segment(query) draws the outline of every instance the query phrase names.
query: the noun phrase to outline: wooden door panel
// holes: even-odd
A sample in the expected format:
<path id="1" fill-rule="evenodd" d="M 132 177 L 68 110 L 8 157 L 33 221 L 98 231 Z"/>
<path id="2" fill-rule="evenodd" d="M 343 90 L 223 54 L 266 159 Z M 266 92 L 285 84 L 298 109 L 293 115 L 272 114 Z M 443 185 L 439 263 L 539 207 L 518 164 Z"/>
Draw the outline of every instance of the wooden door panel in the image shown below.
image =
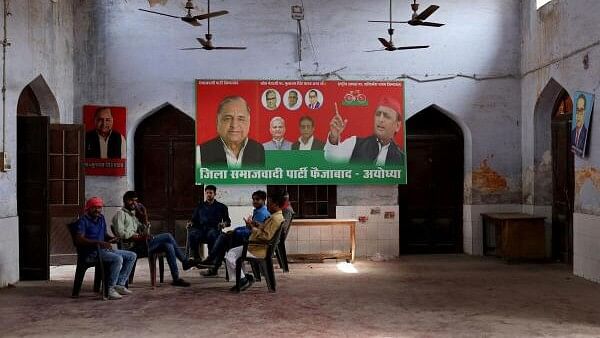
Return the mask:
<path id="1" fill-rule="evenodd" d="M 413 253 L 453 253 L 462 251 L 463 150 L 461 130 L 446 117 L 434 111 L 430 117 L 417 115 L 407 122 L 407 163 L 408 181 L 405 186 L 399 186 L 400 230 L 400 254 Z"/>
<path id="2" fill-rule="evenodd" d="M 136 188 L 141 200 L 148 209 L 153 233 L 168 232 L 173 234 L 180 245 L 185 244 L 185 225 L 202 193 L 195 184 L 194 168 L 195 164 L 194 121 L 186 115 L 172 106 L 166 106 L 142 122 L 138 128 L 135 137 L 135 176 Z"/>
<path id="3" fill-rule="evenodd" d="M 17 197 L 19 221 L 19 264 L 21 280 L 49 280 L 49 233 L 47 188 L 48 176 L 48 131 L 49 121 L 46 116 L 17 116 Z"/>

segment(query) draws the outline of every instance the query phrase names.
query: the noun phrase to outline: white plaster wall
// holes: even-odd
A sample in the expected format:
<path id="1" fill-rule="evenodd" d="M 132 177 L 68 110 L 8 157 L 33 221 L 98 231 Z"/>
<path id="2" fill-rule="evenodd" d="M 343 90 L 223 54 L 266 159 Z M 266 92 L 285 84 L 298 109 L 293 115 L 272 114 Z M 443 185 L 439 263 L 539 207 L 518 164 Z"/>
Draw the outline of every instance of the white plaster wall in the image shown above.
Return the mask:
<path id="1" fill-rule="evenodd" d="M 147 1 L 138 0 L 101 5 L 89 2 L 81 3 L 77 15 L 91 17 L 87 27 L 77 30 L 77 48 L 85 53 L 102 50 L 104 55 L 80 63 L 75 119 L 80 118 L 77 110 L 85 103 L 123 104 L 129 108 L 128 131 L 129 135 L 147 112 L 168 101 L 192 117 L 195 108 L 193 79 L 198 78 L 271 78 L 296 79 L 300 77 L 295 48 L 296 23 L 289 18 L 289 4 L 278 1 L 246 1 L 213 4 L 213 9 L 226 8 L 231 14 L 212 20 L 211 27 L 217 43 L 249 46 L 247 52 L 181 51 L 177 49 L 196 45 L 194 38 L 205 33 L 205 27 L 192 27 L 172 19 L 137 11 L 137 8 L 148 8 Z M 432 47 L 428 50 L 388 53 L 365 53 L 361 51 L 379 47 L 376 37 L 385 35 L 386 25 L 367 23 L 368 19 L 386 19 L 387 1 L 329 1 L 305 1 L 305 34 L 310 30 L 312 36 L 305 35 L 302 67 L 304 73 L 323 73 L 344 67 L 338 74 L 347 79 L 395 79 L 407 74 L 422 79 L 440 78 L 451 74 L 516 75 L 519 65 L 519 48 L 518 1 L 449 1 L 431 18 L 448 24 L 442 28 L 436 29 L 397 25 L 396 39 L 404 43 L 429 43 Z M 518 125 L 518 101 L 513 100 L 520 95 L 518 80 L 512 78 L 484 81 L 458 78 L 453 80 L 427 83 L 406 82 L 408 117 L 434 103 L 454 114 L 472 130 L 474 140 L 485 138 L 488 142 L 474 142 L 473 151 L 474 165 L 478 165 L 485 156 L 494 155 L 493 165 L 502 175 L 520 181 L 520 159 L 514 154 L 520 152 Z M 169 0 L 164 6 L 158 5 L 151 9 L 171 13 L 181 13 L 181 3 Z M 127 182 L 111 179 L 109 185 L 120 191 L 133 182 L 130 176 Z M 400 18 L 410 16 L 408 5 L 396 8 L 393 13 Z M 133 139 L 129 138 L 129 155 L 132 160 Z M 507 128 L 486 128 L 490 125 L 501 125 Z M 110 28 L 98 34 L 102 26 Z M 469 25 L 465 25 L 468 12 Z M 129 173 L 133 164 L 129 160 Z"/>
<path id="2" fill-rule="evenodd" d="M 12 15 L 8 17 L 7 24 L 8 39 L 11 44 L 7 49 L 6 62 L 6 120 L 0 120 L 0 127 L 6 130 L 4 149 L 10 155 L 13 169 L 8 172 L 0 172 L 0 231 L 3 235 L 0 239 L 0 287 L 18 280 L 19 248 L 16 187 L 16 109 L 19 96 L 26 85 L 41 75 L 56 99 L 58 110 L 51 112 L 51 123 L 68 123 L 72 120 L 73 104 L 73 14 L 72 0 L 62 0 L 57 2 L 45 1 L 11 1 L 9 10 Z M 5 20 L 0 17 L 3 25 Z"/>
<path id="3" fill-rule="evenodd" d="M 553 1 L 536 12 L 534 0 L 527 0 L 522 3 L 523 10 L 522 31 L 524 31 L 521 67 L 524 77 L 522 81 L 522 113 L 523 173 L 526 184 L 532 185 L 535 178 L 528 169 L 534 165 L 534 114 L 536 102 L 542 91 L 552 79 L 566 89 L 573 98 L 575 91 L 581 90 L 596 94 L 595 107 L 599 107 L 598 89 L 600 85 L 600 22 L 597 17 L 600 12 L 600 2 L 592 0 L 569 0 Z M 600 242 L 597 234 L 600 224 L 600 170 L 600 125 L 597 108 L 591 123 L 588 156 L 583 159 L 576 157 L 575 164 L 575 211 L 573 219 L 574 239 L 574 274 L 599 282 L 598 262 L 600 258 Z M 585 69 L 582 62 L 586 54 L 589 59 L 589 68 Z M 547 214 L 551 214 L 551 208 L 543 205 L 535 208 L 544 207 Z M 526 203 L 533 203 L 534 199 L 528 199 Z"/>
<path id="4" fill-rule="evenodd" d="M 290 18 L 290 3 L 275 0 L 259 1 L 214 2 L 211 10 L 228 9 L 230 14 L 210 21 L 215 44 L 248 46 L 247 51 L 180 51 L 179 48 L 197 46 L 195 38 L 204 35 L 206 26 L 194 27 L 170 18 L 140 12 L 136 8 L 150 8 L 146 0 L 115 1 L 106 3 L 78 0 L 76 16 L 82 23 L 75 33 L 77 60 L 74 120 L 80 120 L 82 105 L 91 103 L 128 106 L 128 175 L 126 179 L 104 178 L 87 179 L 86 196 L 98 194 L 116 196 L 133 187 L 133 135 L 138 124 L 150 112 L 167 101 L 193 118 L 195 107 L 194 79 L 210 78 L 259 79 L 301 79 L 303 74 L 314 74 L 303 78 L 406 80 L 407 118 L 433 104 L 445 111 L 462 126 L 466 133 L 465 204 L 521 203 L 520 90 L 519 69 L 520 51 L 520 1 L 475 0 L 447 0 L 430 20 L 447 23 L 442 29 L 397 25 L 394 37 L 397 44 L 430 44 L 430 49 L 404 52 L 362 52 L 380 47 L 377 37 L 386 36 L 386 25 L 366 22 L 370 19 L 387 19 L 388 0 L 358 1 L 303 1 L 305 9 L 302 62 L 298 63 L 296 49 L 296 22 Z M 338 186 L 338 206 L 397 205 L 397 186 L 375 187 L 354 187 Z M 471 184 L 470 173 L 487 158 L 492 168 L 508 181 L 508 191 L 491 196 Z M 182 1 L 163 1 L 151 9 L 172 14 L 182 13 Z M 394 6 L 394 20 L 410 18 L 409 3 Z M 227 187 L 230 196 L 246 196 L 248 188 Z M 244 204 L 236 197 L 231 200 L 235 205 Z M 333 76 L 322 75 L 341 68 Z M 440 80 L 428 82 L 409 80 L 409 76 L 421 81 Z M 478 80 L 457 75 L 476 76 Z M 490 76 L 499 78 L 482 80 Z"/>

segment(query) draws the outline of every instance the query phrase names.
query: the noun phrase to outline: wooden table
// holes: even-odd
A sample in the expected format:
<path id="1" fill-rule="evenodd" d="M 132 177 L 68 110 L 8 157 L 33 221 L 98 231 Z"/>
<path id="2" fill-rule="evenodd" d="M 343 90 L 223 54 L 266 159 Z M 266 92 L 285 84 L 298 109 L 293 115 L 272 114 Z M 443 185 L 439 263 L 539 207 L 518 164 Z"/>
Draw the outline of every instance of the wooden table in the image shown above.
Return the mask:
<path id="1" fill-rule="evenodd" d="M 293 219 L 292 226 L 300 226 L 298 227 L 307 226 L 350 226 L 350 237 L 351 245 L 349 257 L 350 262 L 354 262 L 355 257 L 356 245 L 356 225 L 358 221 L 357 219 Z M 346 255 L 343 255 L 345 256 L 339 258 L 344 258 L 348 259 Z M 331 258 L 338 258 L 336 255 L 336 257 Z"/>
<path id="2" fill-rule="evenodd" d="M 546 258 L 544 217 L 520 213 L 482 213 L 483 239 L 483 254 L 492 253 L 486 240 L 488 230 L 493 227 L 495 234 L 495 255 L 507 259 L 542 259 Z"/>

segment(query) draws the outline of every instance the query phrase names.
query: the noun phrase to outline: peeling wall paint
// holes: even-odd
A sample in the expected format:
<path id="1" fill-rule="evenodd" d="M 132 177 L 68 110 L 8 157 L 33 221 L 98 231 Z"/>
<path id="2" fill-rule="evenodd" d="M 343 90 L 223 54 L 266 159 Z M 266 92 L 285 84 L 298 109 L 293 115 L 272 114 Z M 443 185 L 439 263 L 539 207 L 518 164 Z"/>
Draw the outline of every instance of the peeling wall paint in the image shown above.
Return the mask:
<path id="1" fill-rule="evenodd" d="M 578 212 L 596 215 L 600 215 L 600 169 L 593 167 L 586 167 L 575 170 L 575 211 Z"/>
<path id="2" fill-rule="evenodd" d="M 496 169 L 492 168 L 491 162 L 495 155 L 490 155 L 481 161 L 479 168 L 475 169 L 468 178 L 472 180 L 472 194 L 471 198 L 473 204 L 514 203 L 520 204 L 522 199 L 521 178 L 519 175 L 511 176 L 502 174 Z"/>
<path id="3" fill-rule="evenodd" d="M 484 159 L 481 163 L 479 169 L 473 171 L 472 175 L 473 183 L 473 188 L 478 190 L 484 193 L 500 193 L 508 190 L 507 179 L 492 169 L 489 165 L 488 159 Z"/>
<path id="4" fill-rule="evenodd" d="M 161 5 L 165 5 L 168 1 L 169 0 L 148 0 L 150 7 L 152 7 L 159 4 Z"/>

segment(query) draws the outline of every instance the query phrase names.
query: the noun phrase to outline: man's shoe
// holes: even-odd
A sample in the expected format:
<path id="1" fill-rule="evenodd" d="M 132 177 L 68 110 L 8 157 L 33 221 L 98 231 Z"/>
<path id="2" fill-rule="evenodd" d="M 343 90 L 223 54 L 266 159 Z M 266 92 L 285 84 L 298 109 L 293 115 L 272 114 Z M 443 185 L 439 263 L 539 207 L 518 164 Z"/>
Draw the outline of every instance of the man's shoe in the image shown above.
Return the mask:
<path id="1" fill-rule="evenodd" d="M 254 281 L 254 279 L 249 276 L 240 281 L 240 291 L 244 291 L 250 287 L 254 282 Z"/>
<path id="2" fill-rule="evenodd" d="M 182 262 L 182 267 L 184 271 L 186 271 L 190 269 L 191 267 L 195 266 L 195 264 L 193 260 L 189 259 Z"/>
<path id="3" fill-rule="evenodd" d="M 209 268 L 207 271 L 203 272 L 201 272 L 201 275 L 204 277 L 217 277 L 218 275 L 218 270 L 213 268 Z"/>
<path id="4" fill-rule="evenodd" d="M 114 290 L 121 295 L 129 295 L 133 292 L 124 286 L 119 285 L 115 285 Z"/>
<path id="5" fill-rule="evenodd" d="M 122 297 L 115 289 L 114 287 L 110 287 L 108 291 L 108 299 L 112 300 L 121 299 Z"/>
<path id="6" fill-rule="evenodd" d="M 171 285 L 175 286 L 184 287 L 189 287 L 191 284 L 180 278 L 171 283 Z"/>
<path id="7" fill-rule="evenodd" d="M 199 268 L 213 268 L 215 264 L 215 262 L 211 259 L 208 258 L 195 265 Z"/>

